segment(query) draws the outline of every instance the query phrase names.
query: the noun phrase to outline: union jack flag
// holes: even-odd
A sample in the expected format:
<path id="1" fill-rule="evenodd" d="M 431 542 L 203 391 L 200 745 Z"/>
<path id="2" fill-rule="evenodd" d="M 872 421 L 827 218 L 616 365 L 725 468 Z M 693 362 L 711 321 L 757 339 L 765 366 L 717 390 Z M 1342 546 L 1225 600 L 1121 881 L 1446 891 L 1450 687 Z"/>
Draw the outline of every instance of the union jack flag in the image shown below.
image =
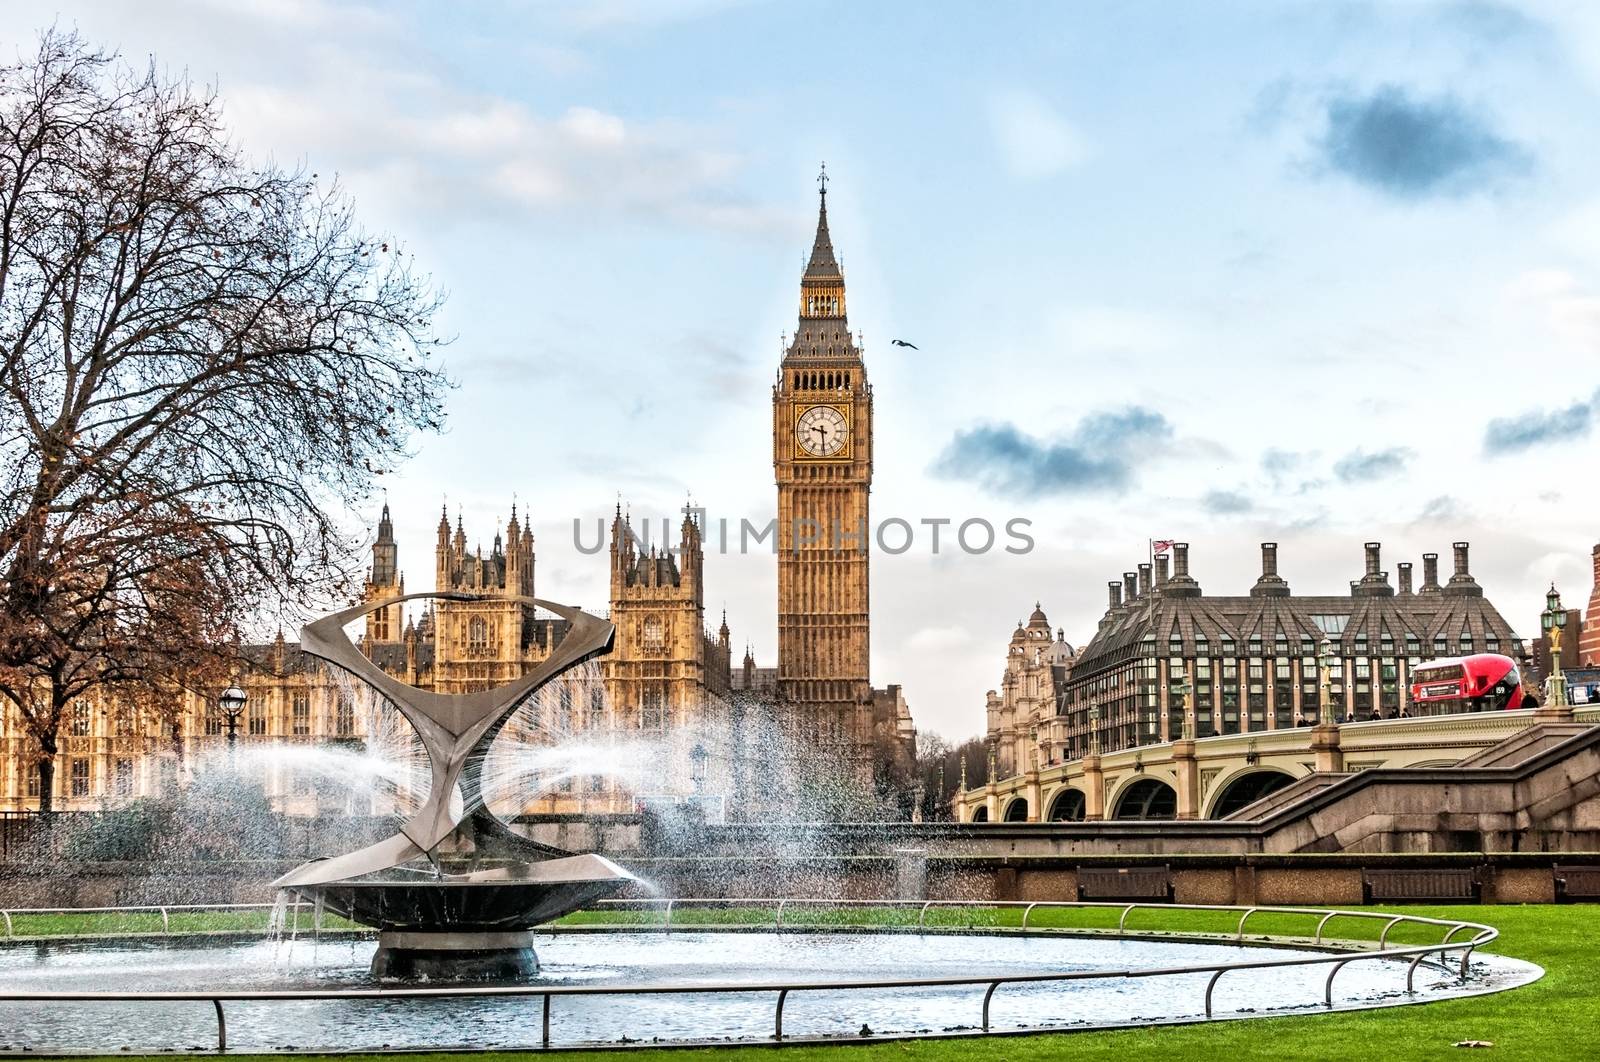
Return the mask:
<path id="1" fill-rule="evenodd" d="M 1169 550 L 1175 543 L 1171 540 L 1152 540 L 1151 546 L 1153 554 L 1163 554 Z"/>

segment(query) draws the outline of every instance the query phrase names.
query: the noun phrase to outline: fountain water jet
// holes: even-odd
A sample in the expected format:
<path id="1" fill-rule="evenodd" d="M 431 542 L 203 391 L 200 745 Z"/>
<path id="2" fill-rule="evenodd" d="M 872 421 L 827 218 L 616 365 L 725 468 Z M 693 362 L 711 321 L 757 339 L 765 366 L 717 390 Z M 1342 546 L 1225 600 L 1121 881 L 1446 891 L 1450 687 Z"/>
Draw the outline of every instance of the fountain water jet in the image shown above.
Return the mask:
<path id="1" fill-rule="evenodd" d="M 522 837 L 492 813 L 483 796 L 483 766 L 491 744 L 517 708 L 559 675 L 611 649 L 616 631 L 610 623 L 571 607 L 529 597 L 496 598 L 550 611 L 567 623 L 566 633 L 538 668 L 503 687 L 457 696 L 415 689 L 381 670 L 352 644 L 344 626 L 372 611 L 414 599 L 483 600 L 479 595 L 444 592 L 403 595 L 357 605 L 308 624 L 300 633 L 303 650 L 357 677 L 390 701 L 416 730 L 429 760 L 431 783 L 426 801 L 395 835 L 346 855 L 306 863 L 273 883 L 325 909 L 380 931 L 371 971 L 380 978 L 443 980 L 522 979 L 538 972 L 529 929 L 618 891 L 636 879 L 599 854 L 578 855 Z"/>

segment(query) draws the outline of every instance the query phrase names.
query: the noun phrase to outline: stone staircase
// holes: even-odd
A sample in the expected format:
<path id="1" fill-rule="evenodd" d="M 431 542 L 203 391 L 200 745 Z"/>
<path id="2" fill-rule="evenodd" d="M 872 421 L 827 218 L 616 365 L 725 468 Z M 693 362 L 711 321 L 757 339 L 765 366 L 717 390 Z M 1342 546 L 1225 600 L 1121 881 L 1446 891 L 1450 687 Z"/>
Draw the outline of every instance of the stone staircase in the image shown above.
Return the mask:
<path id="1" fill-rule="evenodd" d="M 1537 723 L 1511 737 L 1471 755 L 1456 764 L 1456 768 L 1504 768 L 1513 767 L 1589 729 L 1589 724 L 1572 722 L 1568 723 Z"/>
<path id="2" fill-rule="evenodd" d="M 1418 852 L 1556 850 L 1574 851 L 1600 849 L 1600 727 L 1580 724 L 1537 724 L 1451 767 L 1377 768 L 1346 775 L 1311 775 L 1242 810 L 1232 821 L 1254 833 L 1263 852 Z"/>
<path id="3" fill-rule="evenodd" d="M 1253 821 L 1267 817 L 1279 810 L 1297 803 L 1351 776 L 1340 773 L 1314 773 L 1295 780 L 1289 784 L 1218 820 L 1228 822 Z"/>

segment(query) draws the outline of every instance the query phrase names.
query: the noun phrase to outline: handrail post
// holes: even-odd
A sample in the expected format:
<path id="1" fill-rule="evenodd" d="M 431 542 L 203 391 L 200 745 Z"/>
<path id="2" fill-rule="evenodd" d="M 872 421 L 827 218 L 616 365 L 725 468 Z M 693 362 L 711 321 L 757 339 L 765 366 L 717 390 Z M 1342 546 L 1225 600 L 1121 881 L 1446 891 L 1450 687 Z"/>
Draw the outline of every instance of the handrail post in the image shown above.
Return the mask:
<path id="1" fill-rule="evenodd" d="M 777 910 L 775 928 L 782 930 L 783 924 L 783 917 L 787 899 L 780 899 Z"/>
<path id="2" fill-rule="evenodd" d="M 775 1012 L 775 1040 L 781 1042 L 783 1038 L 783 1030 L 782 1023 L 784 1006 L 789 989 L 785 988 L 779 991 Z"/>
<path id="3" fill-rule="evenodd" d="M 1387 937 L 1391 929 L 1401 921 L 1405 920 L 1406 916 L 1402 915 L 1397 915 L 1387 922 L 1380 936 L 1378 950 L 1383 950 L 1386 946 Z"/>
<path id="4" fill-rule="evenodd" d="M 551 994 L 547 992 L 543 994 L 542 1021 L 541 1047 L 549 1048 L 550 1040 Z"/>
<path id="5" fill-rule="evenodd" d="M 664 926 L 667 933 L 670 934 L 672 923 L 672 916 L 675 899 L 670 898 L 666 901 Z"/>
<path id="6" fill-rule="evenodd" d="M 1247 919 L 1259 909 L 1252 906 L 1242 914 L 1237 927 L 1236 937 L 1242 940 Z"/>
<path id="7" fill-rule="evenodd" d="M 6 926 L 7 939 L 14 938 L 14 932 L 11 915 L 9 911 L 0 911 L 0 916 L 3 916 Z"/>
<path id="8" fill-rule="evenodd" d="M 928 901 L 923 903 L 919 915 L 918 925 L 919 931 L 925 930 L 925 917 L 933 901 Z"/>
<path id="9" fill-rule="evenodd" d="M 1225 968 L 1219 968 L 1213 974 L 1206 987 L 1204 1003 L 1205 1009 L 1205 1015 L 1207 1019 L 1211 1019 L 1213 1012 L 1213 1007 L 1212 1005 L 1214 988 L 1217 982 L 1225 971 Z"/>
<path id="10" fill-rule="evenodd" d="M 159 908 L 163 923 L 163 935 L 170 935 L 170 922 L 168 912 L 165 906 Z"/>
<path id="11" fill-rule="evenodd" d="M 981 1029 L 986 1033 L 990 1030 L 990 1002 L 1001 982 L 995 981 L 990 984 L 983 997 Z"/>
<path id="12" fill-rule="evenodd" d="M 1119 919 L 1118 930 L 1119 933 L 1124 931 L 1127 917 L 1138 905 L 1130 902 L 1124 909 Z"/>
<path id="13" fill-rule="evenodd" d="M 1039 904 L 1030 902 L 1024 910 L 1021 923 L 1021 927 L 1025 932 L 1028 928 L 1029 920 L 1032 910 Z"/>
<path id="14" fill-rule="evenodd" d="M 1406 990 L 1408 994 L 1414 994 L 1414 989 L 1413 984 L 1415 971 L 1427 953 L 1419 953 L 1411 962 L 1408 969 L 1406 983 Z"/>
<path id="15" fill-rule="evenodd" d="M 226 1022 L 222 1002 L 219 998 L 212 1000 L 215 1009 L 218 1031 L 218 1053 L 225 1052 L 227 1048 L 226 1037 Z"/>
<path id="16" fill-rule="evenodd" d="M 1325 982 L 1325 997 L 1324 1002 L 1325 1006 L 1331 1008 L 1332 1004 L 1332 987 L 1334 979 L 1341 968 L 1353 959 L 1345 959 L 1333 965 Z"/>
<path id="17" fill-rule="evenodd" d="M 1468 971 L 1470 956 L 1476 945 L 1475 943 L 1469 943 L 1462 955 L 1459 970 L 1459 979 L 1465 981 Z"/>
<path id="18" fill-rule="evenodd" d="M 1323 928 L 1328 921 L 1339 912 L 1334 911 L 1329 911 L 1322 917 L 1317 926 L 1314 940 L 1314 944 L 1320 944 L 1322 940 Z"/>

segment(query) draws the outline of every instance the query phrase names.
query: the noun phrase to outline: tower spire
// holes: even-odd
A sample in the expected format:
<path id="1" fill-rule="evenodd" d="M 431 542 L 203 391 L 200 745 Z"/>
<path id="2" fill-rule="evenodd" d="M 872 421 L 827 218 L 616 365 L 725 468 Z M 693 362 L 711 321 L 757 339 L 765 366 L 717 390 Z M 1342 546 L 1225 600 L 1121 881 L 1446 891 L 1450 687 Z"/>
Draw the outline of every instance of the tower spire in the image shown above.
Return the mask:
<path id="1" fill-rule="evenodd" d="M 828 226 L 826 200 L 828 177 L 824 164 L 818 177 L 819 197 L 819 214 L 813 248 L 805 273 L 806 278 L 823 278 L 834 279 L 842 276 L 831 242 Z"/>

